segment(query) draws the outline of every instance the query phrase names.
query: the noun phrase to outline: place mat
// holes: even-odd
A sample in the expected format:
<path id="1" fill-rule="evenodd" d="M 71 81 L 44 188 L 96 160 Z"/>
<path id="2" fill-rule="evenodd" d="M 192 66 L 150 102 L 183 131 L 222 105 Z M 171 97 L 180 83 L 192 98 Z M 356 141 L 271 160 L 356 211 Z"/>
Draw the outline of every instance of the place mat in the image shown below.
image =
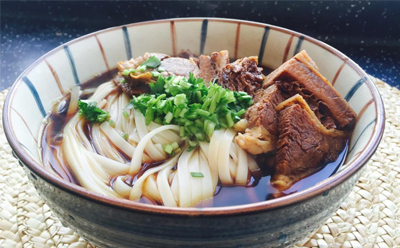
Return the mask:
<path id="1" fill-rule="evenodd" d="M 367 167 L 353 191 L 333 216 L 314 233 L 294 247 L 318 247 L 323 248 L 334 247 L 353 248 L 364 247 L 369 248 L 400 247 L 400 134 L 400 91 L 379 80 L 372 78 L 378 87 L 385 103 L 386 115 L 386 129 L 381 143 L 376 153 L 368 163 Z M 85 248 L 93 247 L 70 229 L 63 226 L 58 218 L 54 216 L 50 209 L 38 195 L 13 156 L 11 149 L 4 135 L 3 125 L 0 121 L 0 248 L 28 248 L 32 247 L 48 248 L 52 247 Z M 3 106 L 7 90 L 0 93 L 0 120 L 2 115 Z"/>

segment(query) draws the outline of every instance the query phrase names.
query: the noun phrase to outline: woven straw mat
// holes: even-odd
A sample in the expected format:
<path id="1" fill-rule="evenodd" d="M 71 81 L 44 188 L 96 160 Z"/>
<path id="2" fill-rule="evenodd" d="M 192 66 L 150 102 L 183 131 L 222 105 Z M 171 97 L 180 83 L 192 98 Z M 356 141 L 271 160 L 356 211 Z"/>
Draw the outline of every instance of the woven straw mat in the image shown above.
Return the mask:
<path id="1" fill-rule="evenodd" d="M 378 87 L 384 101 L 386 110 L 386 129 L 381 143 L 376 153 L 369 162 L 366 170 L 350 195 L 333 216 L 314 233 L 310 235 L 295 247 L 334 247 L 353 248 L 364 247 L 371 248 L 400 247 L 400 109 L 400 91 L 377 79 L 373 79 Z M 45 248 L 50 247 L 89 248 L 93 247 L 70 229 L 63 226 L 36 192 L 16 160 L 12 155 L 11 149 L 5 138 L 2 121 L 0 124 L 0 247 L 9 248 L 25 248 L 36 247 Z M 0 92 L 0 118 L 2 114 L 3 105 L 7 90 Z"/>

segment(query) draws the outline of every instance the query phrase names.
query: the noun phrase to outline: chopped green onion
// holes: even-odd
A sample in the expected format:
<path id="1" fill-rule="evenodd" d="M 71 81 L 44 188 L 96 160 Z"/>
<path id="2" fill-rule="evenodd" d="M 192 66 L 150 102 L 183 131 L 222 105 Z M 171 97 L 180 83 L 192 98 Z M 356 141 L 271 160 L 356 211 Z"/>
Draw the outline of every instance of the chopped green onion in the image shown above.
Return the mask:
<path id="1" fill-rule="evenodd" d="M 172 153 L 174 149 L 173 148 L 170 144 L 164 144 L 163 147 L 164 151 L 168 154 L 171 154 Z"/>
<path id="2" fill-rule="evenodd" d="M 165 121 L 166 123 L 170 123 L 173 117 L 173 114 L 170 112 L 169 111 L 165 117 Z"/>
<path id="3" fill-rule="evenodd" d="M 146 70 L 146 66 L 141 65 L 135 69 L 140 72 L 145 72 Z"/>
<path id="4" fill-rule="evenodd" d="M 152 121 L 158 124 L 162 124 L 162 119 L 159 117 L 157 117 Z"/>
<path id="5" fill-rule="evenodd" d="M 123 136 L 124 139 L 127 140 L 128 140 L 129 136 L 128 133 L 124 133 Z"/>
<path id="6" fill-rule="evenodd" d="M 165 70 L 165 68 L 160 66 L 160 68 L 159 66 L 157 70 L 159 71 L 157 72 L 164 72 Z"/>
<path id="7" fill-rule="evenodd" d="M 184 110 L 183 108 L 179 115 L 179 117 L 184 117 L 185 113 L 189 110 L 185 108 Z"/>
<path id="8" fill-rule="evenodd" d="M 125 69 L 122 74 L 124 76 L 128 76 L 130 72 L 128 71 L 130 70 Z"/>
<path id="9" fill-rule="evenodd" d="M 177 106 L 184 105 L 186 102 L 186 95 L 184 94 L 179 94 L 175 96 L 174 100 L 174 104 Z"/>
<path id="10" fill-rule="evenodd" d="M 152 120 L 153 122 L 154 116 L 154 111 L 151 107 L 150 109 L 147 109 L 145 116 L 145 121 L 146 125 L 149 125 Z"/>
<path id="11" fill-rule="evenodd" d="M 159 77 L 160 75 L 160 73 L 155 71 L 152 71 L 151 73 L 152 77 Z"/>
<path id="12" fill-rule="evenodd" d="M 119 82 L 122 84 L 126 83 L 126 80 L 124 78 Z"/>
<path id="13" fill-rule="evenodd" d="M 111 118 L 108 122 L 111 127 L 115 128 L 116 126 L 116 124 Z"/>
<path id="14" fill-rule="evenodd" d="M 228 112 L 226 115 L 226 119 L 228 127 L 232 127 L 234 124 L 231 114 L 231 112 Z"/>
<path id="15" fill-rule="evenodd" d="M 179 136 L 189 144 L 189 150 L 194 148 L 198 145 L 200 141 L 209 141 L 214 131 L 223 128 L 232 127 L 240 118 L 245 112 L 252 102 L 252 98 L 245 92 L 234 92 L 224 88 L 217 84 L 211 83 L 207 86 L 203 79 L 194 77 L 191 72 L 188 78 L 180 76 L 173 76 L 164 77 L 160 75 L 157 79 L 156 83 L 150 83 L 150 94 L 143 94 L 139 96 L 134 96 L 127 107 L 132 106 L 140 111 L 145 117 L 147 126 L 152 121 L 158 123 L 179 125 L 180 129 Z"/>
<path id="16" fill-rule="evenodd" d="M 216 124 L 213 122 L 209 120 L 205 120 L 204 123 L 204 129 L 207 135 L 210 136 L 212 135 L 215 129 Z"/>
<path id="17" fill-rule="evenodd" d="M 194 141 L 190 140 L 188 141 L 190 146 L 190 147 L 194 148 L 197 147 L 198 143 L 198 141 Z"/>
<path id="18" fill-rule="evenodd" d="M 238 117 L 240 117 L 247 111 L 245 109 L 242 109 L 236 113 L 237 118 Z"/>
<path id="19" fill-rule="evenodd" d="M 203 173 L 199 172 L 190 172 L 191 176 L 197 178 L 203 178 L 204 177 Z"/>
<path id="20" fill-rule="evenodd" d="M 129 117 L 129 113 L 125 110 L 123 112 L 124 117 L 128 118 Z"/>
<path id="21" fill-rule="evenodd" d="M 204 116 L 209 116 L 210 114 L 210 112 L 200 109 L 197 109 L 196 111 L 199 115 Z"/>
<path id="22" fill-rule="evenodd" d="M 172 143 L 171 142 L 171 146 L 172 146 L 174 150 L 178 148 L 179 148 L 179 146 L 177 142 L 176 141 Z"/>

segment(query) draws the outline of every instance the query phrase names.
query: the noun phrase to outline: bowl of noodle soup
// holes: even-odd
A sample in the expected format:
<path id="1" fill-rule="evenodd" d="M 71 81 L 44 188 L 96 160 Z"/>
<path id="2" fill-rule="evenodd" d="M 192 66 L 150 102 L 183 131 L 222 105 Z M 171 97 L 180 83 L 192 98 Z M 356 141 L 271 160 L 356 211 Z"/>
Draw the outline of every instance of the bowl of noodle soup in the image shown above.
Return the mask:
<path id="1" fill-rule="evenodd" d="M 239 20 L 210 18 L 179 18 L 130 24 L 99 31 L 71 41 L 49 52 L 34 63 L 16 80 L 5 101 L 3 121 L 7 139 L 33 185 L 55 214 L 68 226 L 95 245 L 102 247 L 239 247 L 281 247 L 294 244 L 313 232 L 336 211 L 355 185 L 366 163 L 375 151 L 383 134 L 384 122 L 383 104 L 377 89 L 366 73 L 344 54 L 324 43 L 302 34 L 272 25 Z M 176 56 L 183 50 L 199 55 L 228 50 L 230 61 L 251 56 L 258 56 L 258 64 L 266 71 L 277 68 L 305 49 L 324 76 L 355 112 L 354 127 L 344 149 L 331 171 L 322 170 L 306 182 L 300 181 L 277 197 L 277 191 L 268 184 L 273 177 L 256 177 L 257 163 L 234 138 L 237 134 L 224 119 L 222 126 L 203 142 L 189 138 L 182 140 L 179 134 L 185 130 L 200 139 L 189 125 L 182 128 L 174 124 L 157 123 L 157 116 L 149 120 L 144 110 L 128 106 L 133 100 L 114 84 L 118 62 L 143 57 L 142 64 L 153 56 L 145 53 L 156 53 Z M 88 125 L 78 113 L 78 98 L 89 105 L 94 102 L 109 114 L 106 121 Z M 180 82 L 184 85 L 194 79 L 166 75 L 164 84 Z M 164 70 L 151 71 L 160 77 Z M 197 91 L 205 90 L 202 83 Z M 199 110 L 200 114 L 209 115 Z"/>

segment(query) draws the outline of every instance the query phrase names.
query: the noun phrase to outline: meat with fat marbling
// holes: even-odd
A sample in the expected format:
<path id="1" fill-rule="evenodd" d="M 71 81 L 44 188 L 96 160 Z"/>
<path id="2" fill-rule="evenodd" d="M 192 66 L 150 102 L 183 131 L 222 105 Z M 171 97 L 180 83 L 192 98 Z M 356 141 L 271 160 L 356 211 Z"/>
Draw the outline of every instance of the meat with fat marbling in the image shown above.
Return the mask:
<path id="1" fill-rule="evenodd" d="M 305 51 L 302 51 L 276 69 L 268 75 L 263 83 L 263 88 L 266 88 L 277 82 L 284 82 L 285 84 L 279 84 L 281 89 L 290 91 L 291 96 L 298 93 L 304 96 L 309 94 L 312 101 L 316 102 L 317 105 L 320 105 L 319 111 L 323 110 L 327 114 L 332 117 L 337 127 L 342 130 L 348 129 L 350 130 L 354 127 L 356 115 L 349 105 L 333 87 L 329 81 L 319 73 L 317 66 L 315 64 Z M 330 123 L 328 119 L 327 123 Z"/>
<path id="2" fill-rule="evenodd" d="M 224 87 L 233 91 L 244 91 L 253 96 L 258 89 L 260 89 L 265 77 L 262 73 L 262 68 L 258 66 L 258 57 L 254 56 L 250 57 L 246 57 L 242 59 L 239 59 L 232 63 L 228 64 L 220 70 L 218 77 L 218 84 Z"/>
<path id="3" fill-rule="evenodd" d="M 200 55 L 198 59 L 199 70 L 198 73 L 194 73 L 196 77 L 199 77 L 204 79 L 206 83 L 214 81 L 214 79 L 218 77 L 218 75 L 222 69 L 223 68 L 228 64 L 229 64 L 229 55 L 228 51 L 224 50 L 223 50 L 219 52 L 213 52 L 211 56 L 205 55 Z"/>
<path id="4" fill-rule="evenodd" d="M 277 143 L 277 147 L 275 171 L 270 183 L 275 187 L 281 190 L 285 190 L 298 181 L 314 173 L 319 170 L 321 165 L 336 160 L 340 153 L 344 148 L 349 136 L 348 132 L 325 128 L 303 98 L 299 95 L 295 95 L 278 105 L 277 109 L 279 112 L 279 122 L 278 126 L 279 136 Z"/>
<path id="5" fill-rule="evenodd" d="M 248 108 L 244 117 L 247 121 L 247 125 L 246 130 L 243 134 L 239 133 L 235 138 L 238 145 L 250 153 L 254 155 L 275 151 L 276 147 L 275 143 L 276 143 L 278 135 L 278 113 L 275 108 L 280 103 L 285 100 L 279 89 L 276 85 L 272 85 L 266 89 L 259 90 L 254 97 L 254 104 Z"/>

